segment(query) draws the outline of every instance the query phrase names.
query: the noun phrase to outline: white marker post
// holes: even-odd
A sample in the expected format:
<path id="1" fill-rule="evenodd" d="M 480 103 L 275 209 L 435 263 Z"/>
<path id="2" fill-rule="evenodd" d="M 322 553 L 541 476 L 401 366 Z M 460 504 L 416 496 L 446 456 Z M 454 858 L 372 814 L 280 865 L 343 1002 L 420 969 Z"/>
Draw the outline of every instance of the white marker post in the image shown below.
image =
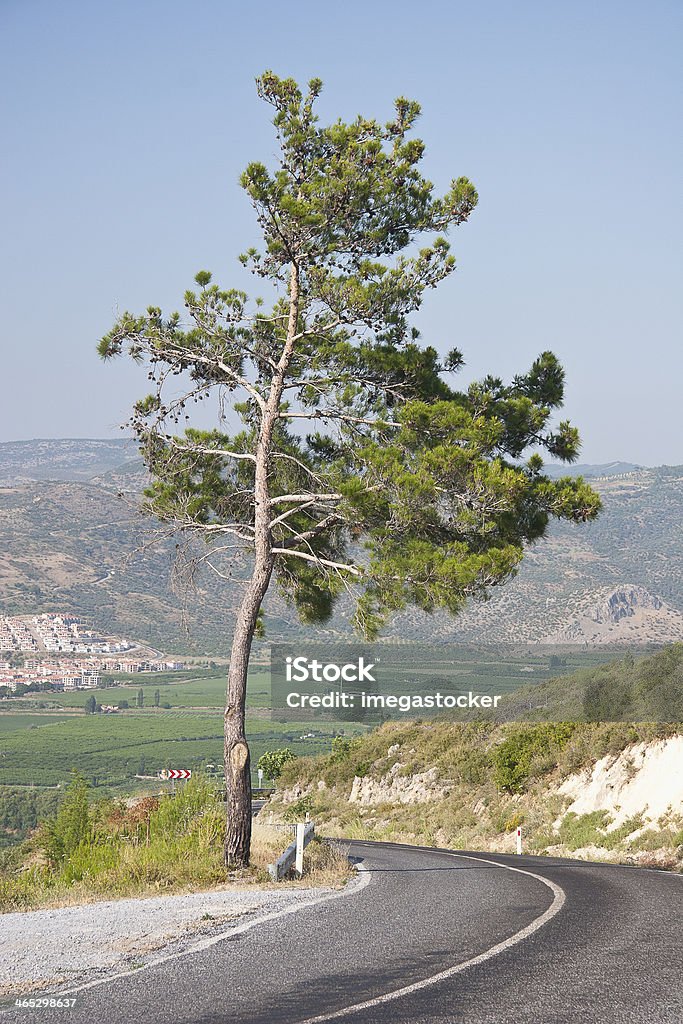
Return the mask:
<path id="1" fill-rule="evenodd" d="M 263 769 L 257 769 L 258 779 L 258 787 L 259 789 L 263 788 Z"/>
<path id="2" fill-rule="evenodd" d="M 517 855 L 522 855 L 522 830 L 519 826 L 516 831 L 516 851 Z"/>
<path id="3" fill-rule="evenodd" d="M 296 823 L 296 850 L 295 869 L 300 876 L 303 874 L 304 839 L 305 823 Z"/>

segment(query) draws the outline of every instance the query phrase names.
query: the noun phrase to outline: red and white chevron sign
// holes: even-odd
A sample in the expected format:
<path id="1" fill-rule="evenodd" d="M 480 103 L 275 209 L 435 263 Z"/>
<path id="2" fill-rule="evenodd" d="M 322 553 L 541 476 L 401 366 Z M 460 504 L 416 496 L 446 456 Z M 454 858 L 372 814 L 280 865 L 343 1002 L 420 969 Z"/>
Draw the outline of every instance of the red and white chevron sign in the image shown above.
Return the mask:
<path id="1" fill-rule="evenodd" d="M 191 770 L 185 769 L 165 769 L 160 772 L 160 778 L 166 780 L 187 779 L 191 778 Z"/>

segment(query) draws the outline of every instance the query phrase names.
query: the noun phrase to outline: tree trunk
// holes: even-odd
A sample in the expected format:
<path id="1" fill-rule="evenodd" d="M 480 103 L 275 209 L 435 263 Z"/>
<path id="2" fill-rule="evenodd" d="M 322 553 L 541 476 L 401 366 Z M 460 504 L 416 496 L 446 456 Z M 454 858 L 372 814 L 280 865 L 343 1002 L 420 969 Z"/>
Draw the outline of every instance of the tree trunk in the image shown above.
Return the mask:
<path id="1" fill-rule="evenodd" d="M 227 811 L 224 857 L 226 868 L 246 867 L 249 862 L 251 834 L 251 792 L 250 753 L 245 734 L 245 719 L 247 676 L 252 643 L 262 602 L 269 587 L 273 569 L 272 536 L 270 524 L 271 510 L 268 477 L 273 431 L 279 415 L 284 381 L 294 347 L 299 309 L 299 269 L 293 262 L 290 277 L 290 305 L 286 340 L 278 363 L 274 371 L 268 398 L 261 410 L 261 425 L 255 454 L 254 497 L 254 569 L 236 617 L 228 676 L 227 701 L 224 716 L 224 753 Z"/>
<path id="2" fill-rule="evenodd" d="M 272 566 L 272 560 L 270 566 L 266 565 L 255 571 L 238 613 L 233 640 L 228 677 L 228 697 L 224 717 L 224 755 L 227 807 L 227 817 L 224 852 L 224 861 L 227 868 L 248 866 L 249 861 L 251 834 L 251 792 L 250 753 L 245 734 L 245 716 L 247 677 L 251 647 L 259 610 L 270 581 Z"/>

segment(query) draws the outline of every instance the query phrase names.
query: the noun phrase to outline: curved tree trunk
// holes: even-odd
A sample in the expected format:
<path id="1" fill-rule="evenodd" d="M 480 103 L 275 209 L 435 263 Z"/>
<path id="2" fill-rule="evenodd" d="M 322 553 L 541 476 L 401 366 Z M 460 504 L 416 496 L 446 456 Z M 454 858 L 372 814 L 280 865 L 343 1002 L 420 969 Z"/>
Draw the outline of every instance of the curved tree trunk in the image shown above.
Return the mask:
<path id="1" fill-rule="evenodd" d="M 274 563 L 272 536 L 270 523 L 271 511 L 268 477 L 273 431 L 279 415 L 284 381 L 294 347 L 299 309 L 299 269 L 293 262 L 290 277 L 290 305 L 286 340 L 272 379 L 269 395 L 261 410 L 261 426 L 255 455 L 254 498 L 254 569 L 236 617 L 228 676 L 227 699 L 224 717 L 224 756 L 227 808 L 224 860 L 227 868 L 247 866 L 249 862 L 251 834 L 251 790 L 250 755 L 245 733 L 245 714 L 248 665 L 259 612 L 270 583 Z"/>
<path id="2" fill-rule="evenodd" d="M 251 784 L 249 747 L 245 735 L 245 716 L 247 676 L 251 647 L 261 603 L 269 585 L 272 569 L 272 560 L 270 565 L 259 567 L 255 571 L 238 613 L 233 640 L 228 677 L 227 703 L 224 715 L 224 757 L 227 803 L 227 818 L 224 853 L 224 860 L 227 868 L 246 866 L 249 862 L 251 831 Z"/>

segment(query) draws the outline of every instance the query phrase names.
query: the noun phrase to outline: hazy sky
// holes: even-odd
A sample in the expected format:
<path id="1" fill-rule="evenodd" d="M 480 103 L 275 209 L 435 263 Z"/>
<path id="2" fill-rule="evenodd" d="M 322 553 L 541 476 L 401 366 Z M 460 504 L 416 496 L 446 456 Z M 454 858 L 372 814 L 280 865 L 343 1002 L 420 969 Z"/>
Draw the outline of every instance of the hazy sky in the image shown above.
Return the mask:
<path id="1" fill-rule="evenodd" d="M 1 174 L 2 249 L 0 271 L 2 337 L 0 439 L 116 436 L 133 400 L 146 392 L 145 372 L 121 362 L 104 366 L 94 348 L 119 309 L 141 310 L 151 303 L 175 310 L 198 268 L 209 268 L 223 285 L 246 285 L 235 256 L 255 239 L 252 211 L 237 182 L 249 159 L 272 160 L 275 151 L 269 109 L 256 99 L 253 77 L 266 68 L 304 81 L 315 75 L 326 81 L 319 112 L 325 120 L 362 113 L 388 120 L 395 95 L 406 94 L 424 105 L 420 133 L 427 143 L 426 171 L 441 188 L 454 176 L 469 175 L 480 192 L 480 204 L 469 222 L 451 235 L 459 269 L 428 301 L 419 321 L 426 342 L 464 351 L 464 380 L 490 371 L 507 376 L 525 370 L 543 348 L 553 348 L 568 370 L 567 412 L 583 433 L 582 461 L 629 460 L 646 464 L 683 463 L 680 318 L 680 62 L 683 9 L 677 2 L 450 2 L 238 3 L 216 0 L 118 0 L 114 3 L 72 0 L 0 0 Z"/>

